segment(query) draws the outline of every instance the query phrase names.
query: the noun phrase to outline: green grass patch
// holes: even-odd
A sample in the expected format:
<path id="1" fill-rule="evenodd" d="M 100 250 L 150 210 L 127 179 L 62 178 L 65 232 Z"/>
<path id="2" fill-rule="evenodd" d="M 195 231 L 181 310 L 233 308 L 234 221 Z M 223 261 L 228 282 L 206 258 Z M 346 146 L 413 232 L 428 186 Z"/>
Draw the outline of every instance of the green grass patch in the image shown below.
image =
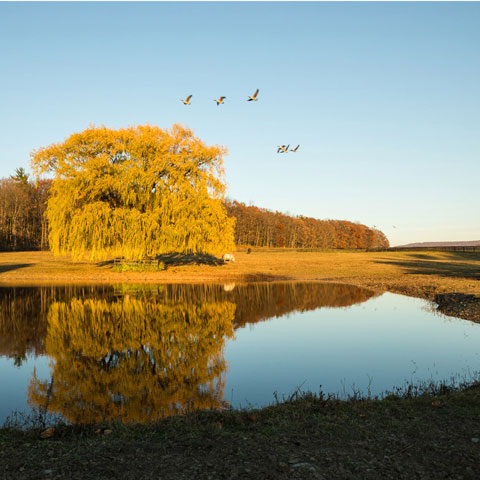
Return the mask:
<path id="1" fill-rule="evenodd" d="M 136 263 L 121 263 L 113 265 L 113 271 L 120 272 L 136 272 L 165 271 L 166 267 L 165 263 L 160 261 L 161 262 L 149 263 L 144 263 L 140 262 Z"/>

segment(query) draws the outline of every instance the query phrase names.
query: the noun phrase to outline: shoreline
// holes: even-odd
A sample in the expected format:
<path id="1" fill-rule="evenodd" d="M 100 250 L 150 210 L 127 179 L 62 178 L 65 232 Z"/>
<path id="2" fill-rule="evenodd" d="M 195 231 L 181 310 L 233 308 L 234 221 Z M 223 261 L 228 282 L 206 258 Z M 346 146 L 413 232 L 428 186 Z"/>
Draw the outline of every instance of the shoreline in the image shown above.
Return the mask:
<path id="1" fill-rule="evenodd" d="M 38 427 L 28 429 L 0 428 L 0 479 L 98 479 L 159 478 L 172 480 L 237 478 L 252 479 L 396 479 L 426 478 L 476 479 L 480 446 L 480 385 L 476 383 L 458 391 L 441 385 L 425 392 L 406 389 L 398 395 L 392 394 L 382 399 L 355 397 L 345 400 L 306 393 L 297 398 L 260 409 L 226 410 L 203 410 L 165 418 L 148 425 L 108 423 L 69 426 L 58 424 L 52 428 Z"/>
<path id="2" fill-rule="evenodd" d="M 248 254 L 244 251 L 234 252 L 237 261 L 218 266 L 190 264 L 171 265 L 165 271 L 153 272 L 115 272 L 111 262 L 71 262 L 68 257 L 56 257 L 50 252 L 0 252 L 0 286 L 91 285 L 100 284 L 223 283 L 275 282 L 323 282 L 345 284 L 420 298 L 435 302 L 442 313 L 473 321 L 480 322 L 480 252 L 378 252 L 333 251 L 299 252 L 280 249 L 262 249 Z"/>

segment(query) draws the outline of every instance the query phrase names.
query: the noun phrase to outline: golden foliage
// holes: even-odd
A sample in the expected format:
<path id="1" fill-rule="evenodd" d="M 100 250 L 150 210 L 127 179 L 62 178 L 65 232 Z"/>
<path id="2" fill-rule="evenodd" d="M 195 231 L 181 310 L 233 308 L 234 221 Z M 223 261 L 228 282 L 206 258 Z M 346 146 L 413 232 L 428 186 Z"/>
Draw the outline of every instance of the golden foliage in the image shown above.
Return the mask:
<path id="1" fill-rule="evenodd" d="M 29 402 L 41 408 L 48 404 L 49 410 L 60 413 L 72 423 L 95 423 L 103 420 L 149 422 L 164 416 L 193 409 L 218 408 L 222 405 L 225 365 L 223 354 L 224 341 L 233 335 L 234 304 L 227 302 L 158 302 L 126 295 L 114 301 L 90 299 L 82 300 L 74 298 L 67 302 L 53 302 L 48 313 L 48 330 L 45 343 L 47 354 L 54 359 L 52 381 L 42 382 L 34 376 L 29 387 Z"/>
<path id="2" fill-rule="evenodd" d="M 42 148 L 32 153 L 32 166 L 35 176 L 48 171 L 55 174 L 47 209 L 50 230 L 49 239 L 51 250 L 57 254 L 71 253 L 75 260 L 87 255 L 92 259 L 102 259 L 108 256 L 123 256 L 129 259 L 137 259 L 173 251 L 218 255 L 233 248 L 234 219 L 227 217 L 222 201 L 224 192 L 222 157 L 227 151 L 221 146 L 207 146 L 188 129 L 177 125 L 165 130 L 153 126 L 145 125 L 114 130 L 103 127 L 91 127 L 80 133 L 74 134 L 61 143 Z"/>

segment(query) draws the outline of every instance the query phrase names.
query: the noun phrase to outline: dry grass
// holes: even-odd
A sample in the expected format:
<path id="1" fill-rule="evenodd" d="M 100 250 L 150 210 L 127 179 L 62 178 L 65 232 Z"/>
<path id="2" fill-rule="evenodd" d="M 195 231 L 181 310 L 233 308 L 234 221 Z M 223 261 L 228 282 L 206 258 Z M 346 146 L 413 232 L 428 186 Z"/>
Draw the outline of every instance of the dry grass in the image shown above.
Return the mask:
<path id="1" fill-rule="evenodd" d="M 111 262 L 92 263 L 88 262 L 73 263 L 68 257 L 54 257 L 51 252 L 0 252 L 0 284 L 28 284 L 32 285 L 70 283 L 171 283 L 236 281 L 240 282 L 262 280 L 325 281 L 340 282 L 432 299 L 435 294 L 458 292 L 480 295 L 480 253 L 442 252 L 302 252 L 275 250 L 254 251 L 250 254 L 236 251 L 236 262 L 219 266 L 190 264 L 170 266 L 165 272 L 115 272 Z"/>

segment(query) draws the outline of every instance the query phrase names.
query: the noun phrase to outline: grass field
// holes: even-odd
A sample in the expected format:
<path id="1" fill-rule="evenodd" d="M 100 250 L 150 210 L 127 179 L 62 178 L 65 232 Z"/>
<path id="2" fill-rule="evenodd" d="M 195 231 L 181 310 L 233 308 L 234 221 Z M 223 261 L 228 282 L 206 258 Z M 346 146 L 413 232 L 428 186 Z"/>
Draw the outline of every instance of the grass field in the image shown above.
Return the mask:
<path id="1" fill-rule="evenodd" d="M 430 298 L 439 293 L 461 292 L 480 295 L 480 253 L 446 252 L 350 252 L 335 251 L 331 252 L 301 252 L 277 250 L 253 250 L 251 254 L 244 252 L 235 252 L 236 262 L 220 265 L 196 264 L 194 259 L 180 261 L 170 265 L 165 271 L 123 272 L 114 271 L 112 262 L 93 263 L 89 262 L 72 263 L 68 257 L 55 257 L 49 252 L 0 252 L 0 284 L 92 283 L 143 282 L 153 283 L 170 282 L 215 282 L 278 281 L 282 280 L 303 281 L 326 281 L 341 282 L 396 292 L 419 297 Z"/>

